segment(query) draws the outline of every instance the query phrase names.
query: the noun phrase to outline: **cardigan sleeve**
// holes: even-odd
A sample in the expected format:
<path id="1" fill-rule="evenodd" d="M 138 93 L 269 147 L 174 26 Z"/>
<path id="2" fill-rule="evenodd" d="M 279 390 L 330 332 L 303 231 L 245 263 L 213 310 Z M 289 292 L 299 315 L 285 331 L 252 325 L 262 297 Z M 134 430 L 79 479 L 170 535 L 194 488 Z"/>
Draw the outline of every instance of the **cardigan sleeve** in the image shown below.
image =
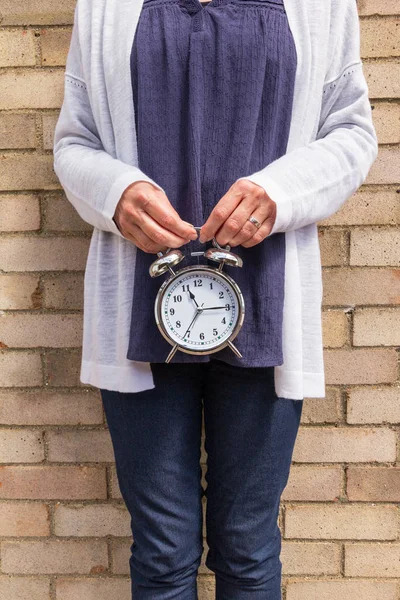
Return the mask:
<path id="1" fill-rule="evenodd" d="M 113 219 L 116 206 L 124 190 L 132 183 L 140 180 L 150 182 L 165 193 L 165 190 L 138 168 L 115 158 L 105 151 L 102 145 L 92 112 L 83 72 L 79 39 L 78 10 L 79 0 L 75 10 L 75 15 L 64 78 L 64 98 L 54 132 L 54 170 L 65 192 L 66 196 L 83 220 L 101 230 L 109 231 L 125 239 Z"/>
<path id="2" fill-rule="evenodd" d="M 277 205 L 276 219 L 270 234 L 292 230 L 320 221 L 334 214 L 364 182 L 378 153 L 378 141 L 372 118 L 372 112 L 360 54 L 360 28 L 356 0 L 338 0 L 334 5 L 331 19 L 337 19 L 332 30 L 336 32 L 336 39 L 330 39 L 329 46 L 328 66 L 324 82 L 319 123 L 316 139 L 310 143 L 288 152 L 259 171 L 241 179 L 248 179 L 261 186 Z"/>

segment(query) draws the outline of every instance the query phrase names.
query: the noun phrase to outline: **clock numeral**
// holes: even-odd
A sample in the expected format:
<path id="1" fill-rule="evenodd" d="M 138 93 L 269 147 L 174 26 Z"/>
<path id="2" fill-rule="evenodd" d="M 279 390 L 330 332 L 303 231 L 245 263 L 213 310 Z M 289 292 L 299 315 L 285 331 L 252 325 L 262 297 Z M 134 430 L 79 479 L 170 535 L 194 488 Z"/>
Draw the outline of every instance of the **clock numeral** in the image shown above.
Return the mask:
<path id="1" fill-rule="evenodd" d="M 200 333 L 199 337 L 200 337 L 201 340 L 204 340 L 204 333 Z"/>
<path id="2" fill-rule="evenodd" d="M 197 279 L 199 280 L 194 280 L 194 286 L 197 287 L 201 287 L 203 282 L 202 281 L 201 279 Z"/>
<path id="3" fill-rule="evenodd" d="M 190 337 L 191 331 L 189 331 L 191 330 L 187 331 L 186 336 L 188 339 Z"/>
<path id="4" fill-rule="evenodd" d="M 226 324 L 226 318 L 224 317 L 221 322 L 224 324 Z"/>
<path id="5" fill-rule="evenodd" d="M 213 284 L 214 283 L 210 282 L 210 289 L 213 289 Z"/>
<path id="6" fill-rule="evenodd" d="M 232 308 L 231 307 L 229 303 L 225 305 L 226 310 L 228 311 Z"/>
<path id="7" fill-rule="evenodd" d="M 182 300 L 182 296 L 180 295 L 175 295 L 177 296 L 173 296 L 174 302 L 181 302 Z"/>
<path id="8" fill-rule="evenodd" d="M 219 298 L 223 298 L 224 297 L 224 293 L 225 292 L 221 291 L 219 293 Z"/>
<path id="9" fill-rule="evenodd" d="M 218 332 L 216 328 L 213 328 L 213 335 L 216 336 L 218 335 Z"/>
<path id="10" fill-rule="evenodd" d="M 173 315 L 175 314 L 175 309 L 174 308 L 170 308 L 170 314 Z"/>
<path id="11" fill-rule="evenodd" d="M 182 290 L 183 292 L 185 291 L 189 291 L 189 284 L 185 284 L 182 286 Z"/>
<path id="12" fill-rule="evenodd" d="M 181 327 L 181 323 L 178 319 L 178 321 L 176 321 L 176 327 L 180 328 Z"/>

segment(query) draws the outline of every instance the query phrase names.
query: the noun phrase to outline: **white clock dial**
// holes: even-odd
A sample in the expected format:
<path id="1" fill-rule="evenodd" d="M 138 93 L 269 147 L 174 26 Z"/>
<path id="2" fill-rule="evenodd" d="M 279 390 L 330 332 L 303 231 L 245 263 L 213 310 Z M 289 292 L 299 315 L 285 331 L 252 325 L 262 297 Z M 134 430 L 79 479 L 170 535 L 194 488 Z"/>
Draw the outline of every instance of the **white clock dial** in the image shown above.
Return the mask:
<path id="1" fill-rule="evenodd" d="M 196 352 L 207 352 L 218 347 L 231 337 L 238 323 L 240 315 L 240 301 L 234 285 L 226 274 L 222 275 L 213 269 L 189 268 L 184 269 L 168 282 L 161 296 L 159 308 L 159 317 L 166 332 L 173 342 L 184 348 Z"/>

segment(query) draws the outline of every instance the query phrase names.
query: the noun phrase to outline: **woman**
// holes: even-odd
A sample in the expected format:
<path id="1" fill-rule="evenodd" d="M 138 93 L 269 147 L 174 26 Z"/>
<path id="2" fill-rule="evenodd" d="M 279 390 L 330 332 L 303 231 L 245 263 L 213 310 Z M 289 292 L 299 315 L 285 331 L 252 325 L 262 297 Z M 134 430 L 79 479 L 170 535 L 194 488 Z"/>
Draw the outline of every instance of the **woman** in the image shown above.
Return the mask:
<path id="1" fill-rule="evenodd" d="M 281 599 L 280 531 L 277 522 L 281 494 L 287 482 L 304 396 L 325 397 L 321 319 L 322 286 L 317 223 L 335 213 L 365 180 L 378 149 L 360 54 L 359 22 L 355 0 L 215 0 L 202 4 L 197 0 L 78 0 L 65 75 L 65 94 L 54 140 L 54 167 L 67 196 L 82 218 L 94 226 L 86 267 L 81 381 L 99 387 L 113 444 L 120 489 L 131 516 L 133 539 L 130 562 L 133 598 L 196 599 L 196 577 L 202 554 L 202 494 L 207 495 L 207 566 L 215 573 L 217 599 Z M 240 284 L 246 303 L 245 321 L 235 341 L 242 359 L 225 348 L 214 354 L 194 355 L 178 352 L 170 362 L 165 362 L 168 344 L 157 330 L 152 310 L 159 280 L 149 278 L 148 269 L 157 252 L 180 247 L 188 261 L 212 239 L 241 255 L 244 267 L 230 273 Z M 201 490 L 200 448 L 203 408 L 207 457 L 207 490 Z"/>

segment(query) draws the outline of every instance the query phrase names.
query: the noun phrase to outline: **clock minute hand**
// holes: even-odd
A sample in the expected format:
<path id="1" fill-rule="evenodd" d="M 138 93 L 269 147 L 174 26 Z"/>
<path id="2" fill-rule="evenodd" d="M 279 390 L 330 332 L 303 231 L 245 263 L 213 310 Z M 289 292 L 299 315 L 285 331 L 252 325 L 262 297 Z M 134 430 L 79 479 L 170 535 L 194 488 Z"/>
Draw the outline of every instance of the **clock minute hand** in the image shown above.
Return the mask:
<path id="1" fill-rule="evenodd" d="M 223 306 L 218 306 L 206 307 L 201 310 L 204 310 L 217 309 L 222 308 L 226 308 L 224 304 Z"/>

